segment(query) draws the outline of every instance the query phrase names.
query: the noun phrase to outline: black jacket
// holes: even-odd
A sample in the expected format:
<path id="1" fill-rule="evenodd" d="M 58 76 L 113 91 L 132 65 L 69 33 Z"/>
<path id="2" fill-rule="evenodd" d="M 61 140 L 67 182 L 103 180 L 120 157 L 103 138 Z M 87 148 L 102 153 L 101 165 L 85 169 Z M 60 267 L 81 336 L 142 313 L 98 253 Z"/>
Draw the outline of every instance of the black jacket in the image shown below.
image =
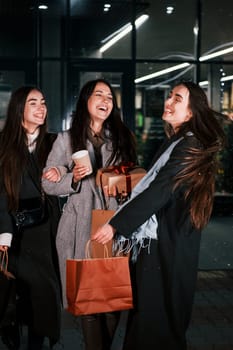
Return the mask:
<path id="1" fill-rule="evenodd" d="M 188 147 L 192 146 L 199 147 L 199 143 L 194 136 L 189 136 L 178 143 L 172 152 L 170 158 L 147 189 L 130 202 L 116 215 L 108 222 L 121 234 L 129 238 L 134 231 L 150 217 L 155 213 L 158 221 L 157 240 L 152 240 L 151 247 L 141 249 L 138 259 L 133 269 L 134 273 L 132 276 L 134 283 L 135 309 L 127 337 L 127 346 L 123 349 L 157 348 L 161 350 L 169 348 L 180 350 L 186 349 L 185 335 L 190 319 L 197 275 L 198 261 L 201 234 L 192 224 L 190 218 L 190 205 L 184 198 L 184 191 L 186 184 L 181 185 L 174 191 L 174 177 L 183 166 L 181 159 L 185 154 Z M 165 142 L 157 154 L 155 160 L 171 143 L 176 137 Z"/>
<path id="2" fill-rule="evenodd" d="M 55 236 L 60 212 L 58 198 L 50 196 L 45 196 L 45 201 L 48 207 L 48 215 L 45 221 L 37 226 L 18 230 L 16 228 L 12 214 L 7 209 L 7 199 L 3 190 L 0 194 L 0 233 L 8 232 L 13 234 L 12 246 L 9 250 L 9 269 L 16 276 L 17 286 L 17 292 L 19 296 L 18 305 L 18 315 L 23 323 L 27 324 L 34 330 L 36 334 L 49 337 L 53 344 L 59 339 L 60 333 L 60 312 L 61 308 L 60 287 L 57 259 L 55 245 Z M 40 149 L 41 155 L 36 152 L 32 154 L 28 154 L 28 162 L 23 172 L 21 184 L 19 200 L 31 199 L 42 196 L 41 181 L 40 182 L 43 167 L 55 137 L 54 135 L 47 134 Z M 43 157 L 44 161 L 39 163 L 39 157 Z"/>

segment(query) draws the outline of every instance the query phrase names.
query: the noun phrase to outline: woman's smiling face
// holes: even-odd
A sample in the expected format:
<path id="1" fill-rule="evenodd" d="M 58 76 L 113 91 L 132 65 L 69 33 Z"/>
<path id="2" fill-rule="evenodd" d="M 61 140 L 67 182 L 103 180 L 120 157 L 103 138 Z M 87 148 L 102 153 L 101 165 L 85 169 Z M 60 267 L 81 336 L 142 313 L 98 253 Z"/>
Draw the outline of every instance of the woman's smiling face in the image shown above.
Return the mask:
<path id="1" fill-rule="evenodd" d="M 174 131 L 177 131 L 183 123 L 189 120 L 192 116 L 192 112 L 189 106 L 189 90 L 183 85 L 178 85 L 169 93 L 168 97 L 165 102 L 164 107 L 164 111 L 162 117 L 163 120 L 172 125 Z"/>
<path id="2" fill-rule="evenodd" d="M 111 91 L 109 87 L 105 84 L 101 82 L 100 82 L 98 83 L 97 83 L 92 94 L 91 95 L 88 100 L 88 109 L 90 116 L 93 122 L 94 121 L 101 120 L 102 122 L 107 119 L 111 112 L 113 108 L 113 99 Z"/>
<path id="3" fill-rule="evenodd" d="M 28 94 L 25 105 L 24 110 L 24 115 L 22 124 L 25 129 L 30 133 L 34 132 L 39 126 L 44 124 L 47 113 L 47 109 L 45 99 L 41 92 L 35 89 Z"/>

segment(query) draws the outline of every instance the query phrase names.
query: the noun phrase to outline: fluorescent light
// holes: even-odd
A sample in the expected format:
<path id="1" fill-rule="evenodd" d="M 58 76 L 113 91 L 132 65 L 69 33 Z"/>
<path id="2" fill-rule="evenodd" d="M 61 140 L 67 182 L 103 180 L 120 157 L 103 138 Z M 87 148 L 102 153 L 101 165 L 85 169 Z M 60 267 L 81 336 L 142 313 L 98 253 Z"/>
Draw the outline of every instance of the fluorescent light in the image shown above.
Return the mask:
<path id="1" fill-rule="evenodd" d="M 205 86 L 209 84 L 209 83 L 206 79 L 206 81 L 199 82 L 199 86 Z"/>
<path id="2" fill-rule="evenodd" d="M 191 64 L 186 62 L 187 63 L 184 63 L 164 69 L 160 71 L 155 72 L 151 74 L 135 79 L 135 83 L 137 83 L 154 78 L 168 73 L 173 71 L 181 69 L 189 66 Z"/>
<path id="3" fill-rule="evenodd" d="M 145 14 L 142 15 L 138 18 L 135 20 L 135 26 L 137 30 L 149 17 L 149 15 Z M 132 28 L 132 25 L 131 26 Z"/>
<path id="4" fill-rule="evenodd" d="M 111 35 L 112 39 L 111 39 L 105 44 L 100 48 L 100 52 L 102 53 L 112 46 L 118 41 L 132 31 L 132 25 L 129 23 L 128 23 L 116 32 L 116 35 Z M 136 29 L 138 29 L 149 17 L 149 16 L 145 14 L 136 19 L 135 24 Z M 103 40 L 103 42 L 105 41 L 107 40 Z"/>
<path id="5" fill-rule="evenodd" d="M 48 6 L 46 5 L 42 5 L 44 4 L 40 5 L 39 4 L 38 9 L 44 10 L 48 9 Z"/>
<path id="6" fill-rule="evenodd" d="M 233 80 L 233 75 L 229 75 L 231 76 L 226 76 L 222 78 L 221 77 L 221 81 L 226 81 Z"/>
<path id="7" fill-rule="evenodd" d="M 135 83 L 138 83 L 147 80 L 166 74 L 170 72 L 184 68 L 190 65 L 190 63 L 186 63 L 188 62 L 181 64 L 173 66 L 169 68 L 159 71 L 153 73 L 139 78 L 135 79 Z M 231 48 L 224 49 L 208 55 L 201 56 L 199 59 L 199 61 L 204 61 L 214 57 L 216 57 L 233 52 L 233 47 L 229 47 Z M 231 77 L 233 77 L 233 76 L 227 76 L 229 77 L 225 77 L 221 78 L 221 81 L 233 80 Z M 199 83 L 200 86 L 203 86 L 208 84 L 208 81 L 204 81 Z"/>
<path id="8" fill-rule="evenodd" d="M 229 75 L 229 76 L 222 77 L 220 80 L 221 82 L 233 80 L 233 75 Z M 200 82 L 199 81 L 199 85 L 202 86 L 206 86 L 210 83 L 209 82 L 208 80 Z"/>
<path id="9" fill-rule="evenodd" d="M 99 51 L 102 53 L 104 52 L 112 46 L 118 41 L 130 32 L 132 29 L 129 24 L 129 26 L 123 30 L 118 34 L 111 39 L 104 45 L 101 47 Z"/>
<path id="10" fill-rule="evenodd" d="M 208 55 L 201 56 L 199 59 L 199 61 L 203 61 L 216 57 L 227 54 L 233 52 L 233 47 L 231 47 L 229 48 L 215 52 Z"/>
<path id="11" fill-rule="evenodd" d="M 167 6 L 166 9 L 166 13 L 168 14 L 172 14 L 174 10 L 174 7 L 172 6 Z"/>
<path id="12" fill-rule="evenodd" d="M 103 10 L 104 12 L 108 12 L 110 10 L 111 6 L 112 5 L 107 3 L 105 4 L 104 5 L 104 9 Z"/>
<path id="13" fill-rule="evenodd" d="M 177 65 L 151 74 L 135 79 L 135 83 L 137 83 L 154 78 L 176 70 L 184 68 L 190 65 L 189 63 L 182 63 L 184 64 Z M 205 55 L 199 58 L 199 61 L 204 61 L 214 57 L 216 57 L 233 52 L 233 47 L 230 47 L 230 48 L 218 51 L 214 53 L 207 55 Z M 228 76 L 230 77 L 224 77 L 220 80 L 223 81 L 232 80 L 231 77 L 233 76 Z M 198 84 L 202 86 L 201 84 L 205 85 L 207 84 L 206 80 L 205 82 L 201 82 Z"/>

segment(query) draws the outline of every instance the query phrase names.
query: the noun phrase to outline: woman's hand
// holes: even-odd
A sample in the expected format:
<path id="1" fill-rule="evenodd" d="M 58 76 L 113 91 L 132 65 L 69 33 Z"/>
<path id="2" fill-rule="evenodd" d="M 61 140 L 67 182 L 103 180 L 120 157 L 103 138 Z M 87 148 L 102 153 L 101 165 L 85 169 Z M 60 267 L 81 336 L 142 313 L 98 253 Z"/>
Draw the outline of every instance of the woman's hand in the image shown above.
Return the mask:
<path id="1" fill-rule="evenodd" d="M 111 192 L 108 185 L 104 185 L 106 186 L 103 186 L 103 191 L 105 196 L 108 197 L 116 197 L 117 193 L 117 188 L 114 184 L 111 188 Z"/>
<path id="2" fill-rule="evenodd" d="M 4 251 L 3 252 L 8 250 L 9 247 L 7 246 L 0 245 L 0 251 Z"/>
<path id="3" fill-rule="evenodd" d="M 53 167 L 49 169 L 43 173 L 42 178 L 47 179 L 47 180 L 52 182 L 56 182 L 60 181 L 60 177 L 61 178 L 59 170 L 55 167 Z"/>
<path id="4" fill-rule="evenodd" d="M 92 237 L 91 239 L 97 241 L 98 243 L 105 244 L 112 239 L 116 231 L 110 224 L 106 224 L 104 225 L 98 229 Z"/>
<path id="5" fill-rule="evenodd" d="M 124 191 L 120 193 L 118 191 L 117 186 L 113 185 L 112 187 L 111 185 L 111 191 L 108 185 L 104 185 L 106 186 L 103 186 L 103 190 L 105 197 L 115 197 L 115 198 L 120 206 L 122 204 L 128 199 L 129 194 L 128 193 Z"/>
<path id="6" fill-rule="evenodd" d="M 80 165 L 75 165 L 73 169 L 73 178 L 74 182 L 78 182 L 79 181 L 86 176 L 90 169 L 86 166 Z"/>

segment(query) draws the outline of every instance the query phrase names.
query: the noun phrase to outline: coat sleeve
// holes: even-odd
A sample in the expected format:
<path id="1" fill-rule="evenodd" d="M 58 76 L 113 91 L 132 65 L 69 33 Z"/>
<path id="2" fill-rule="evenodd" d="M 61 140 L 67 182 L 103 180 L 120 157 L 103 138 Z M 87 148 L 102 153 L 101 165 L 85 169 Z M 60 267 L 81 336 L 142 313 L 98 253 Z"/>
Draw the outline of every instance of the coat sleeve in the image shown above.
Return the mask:
<path id="1" fill-rule="evenodd" d="M 43 172 L 47 170 L 52 167 L 56 167 L 59 171 L 61 175 L 61 180 L 58 182 L 52 182 L 42 178 L 42 186 L 45 192 L 50 195 L 63 196 L 78 192 L 79 186 L 75 190 L 71 187 L 73 175 L 71 171 L 69 170 L 71 166 L 72 162 L 71 157 L 71 153 L 69 141 L 69 134 L 67 132 L 59 133 L 56 139 L 48 156 L 47 162 Z"/>
<path id="2" fill-rule="evenodd" d="M 12 218 L 8 210 L 7 205 L 7 198 L 5 193 L 1 192 L 0 197 L 0 234 L 5 233 L 9 233 L 13 234 L 15 229 L 13 223 Z"/>
<path id="3" fill-rule="evenodd" d="M 182 188 L 177 188 L 174 192 L 173 188 L 175 175 L 184 167 L 181 160 L 185 155 L 190 140 L 185 139 L 178 143 L 172 152 L 168 161 L 160 170 L 157 176 L 151 183 L 148 188 L 138 195 L 121 209 L 109 222 L 117 231 L 126 237 L 130 237 L 133 232 L 154 214 L 155 214 L 161 209 L 166 206 L 169 201 L 175 194 L 175 192 L 184 190 L 185 184 L 182 185 Z"/>

